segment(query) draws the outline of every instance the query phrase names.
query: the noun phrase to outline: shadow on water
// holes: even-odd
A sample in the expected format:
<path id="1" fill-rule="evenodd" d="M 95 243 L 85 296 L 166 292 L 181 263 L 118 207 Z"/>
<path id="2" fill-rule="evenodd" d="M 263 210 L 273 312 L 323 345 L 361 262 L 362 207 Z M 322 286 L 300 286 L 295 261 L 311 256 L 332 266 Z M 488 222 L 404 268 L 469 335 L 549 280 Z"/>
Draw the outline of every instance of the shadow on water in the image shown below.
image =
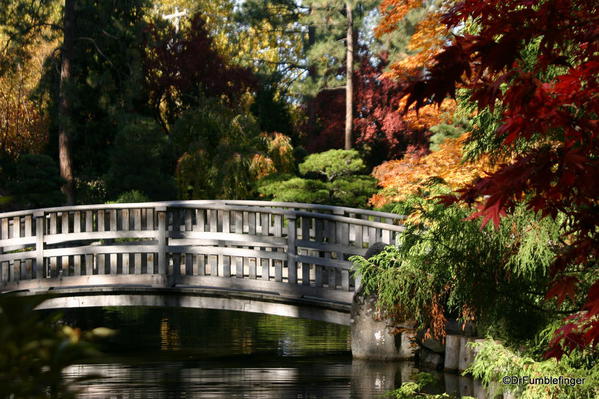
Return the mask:
<path id="1" fill-rule="evenodd" d="M 348 327 L 313 321 L 239 312 L 188 309 L 143 308 L 90 308 L 65 311 L 64 322 L 85 329 L 103 326 L 118 330 L 119 334 L 102 344 L 105 355 L 95 363 L 81 364 L 70 367 L 65 371 L 67 378 L 74 378 L 88 374 L 101 374 L 102 378 L 80 384 L 80 398 L 266 398 L 356 398 L 382 398 L 384 393 L 400 386 L 402 382 L 411 381 L 416 370 L 412 362 L 374 362 L 351 359 Z M 444 375 L 440 374 L 440 386 L 431 388 L 432 392 L 443 392 Z M 459 385 L 462 378 L 449 376 L 449 389 L 454 382 L 453 377 Z"/>

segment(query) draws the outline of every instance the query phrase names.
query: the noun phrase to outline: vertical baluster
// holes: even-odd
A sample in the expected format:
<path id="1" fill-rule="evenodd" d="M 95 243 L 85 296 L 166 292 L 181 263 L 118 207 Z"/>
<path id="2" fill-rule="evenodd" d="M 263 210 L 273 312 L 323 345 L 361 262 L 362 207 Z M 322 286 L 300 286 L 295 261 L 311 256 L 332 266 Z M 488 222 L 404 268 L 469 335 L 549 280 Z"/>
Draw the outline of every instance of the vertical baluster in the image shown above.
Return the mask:
<path id="1" fill-rule="evenodd" d="M 173 253 L 172 256 L 173 265 L 172 276 L 176 278 L 181 275 L 180 271 L 181 263 L 181 255 L 183 254 L 177 253 Z"/>
<path id="2" fill-rule="evenodd" d="M 11 220 L 13 220 L 12 227 L 12 233 L 11 238 L 20 238 L 21 236 L 21 218 L 19 217 L 15 217 Z"/>
<path id="3" fill-rule="evenodd" d="M 220 259 L 221 257 L 222 267 L 222 276 L 227 277 L 231 277 L 231 257 L 229 256 L 219 256 Z"/>
<path id="4" fill-rule="evenodd" d="M 114 275 L 118 275 L 119 258 L 118 254 L 107 254 L 106 256 L 107 260 L 110 264 L 106 265 L 107 269 L 107 274 Z"/>
<path id="5" fill-rule="evenodd" d="M 185 231 L 192 231 L 192 214 L 193 210 L 191 209 L 186 209 L 188 208 L 184 209 L 185 219 Z"/>
<path id="6" fill-rule="evenodd" d="M 244 276 L 244 259 L 246 258 L 238 257 L 234 257 L 235 261 L 235 276 L 238 278 L 243 278 Z"/>
<path id="7" fill-rule="evenodd" d="M 52 235 L 57 234 L 57 214 L 56 212 L 52 212 L 50 215 L 50 234 Z"/>
<path id="8" fill-rule="evenodd" d="M 73 214 L 73 232 L 76 233 L 80 233 L 81 231 L 81 212 L 77 211 L 76 210 Z"/>
<path id="9" fill-rule="evenodd" d="M 130 255 L 132 255 L 128 253 L 124 253 L 123 255 L 122 253 L 122 274 L 126 275 L 129 274 L 130 274 Z"/>
<path id="10" fill-rule="evenodd" d="M 185 256 L 185 275 L 188 276 L 193 275 L 193 258 L 194 258 L 193 254 L 189 253 L 188 252 Z"/>
<path id="11" fill-rule="evenodd" d="M 102 232 L 106 231 L 105 220 L 105 210 L 98 210 L 97 215 L 97 230 L 98 232 Z"/>
<path id="12" fill-rule="evenodd" d="M 269 216 L 271 216 L 267 213 L 262 213 L 261 216 L 261 234 L 264 236 L 268 236 L 270 233 L 270 223 Z"/>
<path id="13" fill-rule="evenodd" d="M 33 235 L 33 225 L 32 221 L 33 219 L 32 215 L 26 215 L 24 218 L 24 236 L 27 237 L 32 237 Z"/>
<path id="14" fill-rule="evenodd" d="M 84 258 L 85 260 L 85 275 L 93 275 L 94 273 L 94 269 L 96 268 L 94 264 L 94 260 L 95 258 L 93 254 L 86 254 Z"/>
<path id="15" fill-rule="evenodd" d="M 92 232 L 93 230 L 93 211 L 85 211 L 85 231 L 88 232 Z"/>
<path id="16" fill-rule="evenodd" d="M 296 225 L 296 219 L 294 216 L 290 216 L 287 218 L 288 222 L 287 247 L 288 259 L 288 282 L 291 284 L 297 284 L 297 267 L 296 256 L 297 252 L 296 241 L 296 236 L 297 232 Z M 279 226 L 275 228 L 275 231 L 280 232 L 281 221 L 280 219 L 275 222 L 275 226 L 277 226 L 277 221 Z M 302 219 L 302 228 L 305 221 L 305 219 Z M 303 280 L 303 273 L 302 278 Z"/>
<path id="17" fill-rule="evenodd" d="M 8 218 L 2 218 L 1 221 L 1 238 L 4 239 L 8 239 L 9 237 L 9 225 Z"/>
<path id="18" fill-rule="evenodd" d="M 10 265 L 8 261 L 3 261 L 5 262 L 0 262 L 0 280 L 4 286 L 9 280 L 9 269 Z"/>
<path id="19" fill-rule="evenodd" d="M 207 211 L 207 216 L 209 224 L 209 231 L 212 232 L 217 232 L 217 211 L 215 210 L 210 209 L 208 210 Z"/>
<path id="20" fill-rule="evenodd" d="M 194 231 L 203 232 L 205 229 L 205 210 L 203 209 L 196 209 L 195 211 L 196 219 L 196 223 L 194 226 Z"/>
<path id="21" fill-rule="evenodd" d="M 253 235 L 257 234 L 256 233 L 256 213 L 252 212 L 248 212 L 248 222 L 247 220 L 248 228 L 248 234 Z"/>
<path id="22" fill-rule="evenodd" d="M 134 231 L 138 231 L 142 230 L 142 225 L 141 210 L 140 208 L 136 208 L 131 210 L 133 222 L 133 229 Z"/>
<path id="23" fill-rule="evenodd" d="M 22 279 L 33 279 L 33 260 L 31 259 L 26 259 L 24 262 L 24 266 L 22 270 Z"/>
<path id="24" fill-rule="evenodd" d="M 225 211 L 227 210 L 223 211 L 222 212 L 222 232 L 225 233 L 229 233 L 230 231 L 230 215 L 229 211 Z"/>
<path id="25" fill-rule="evenodd" d="M 44 278 L 44 234 L 45 216 L 42 210 L 35 213 L 36 233 L 36 263 L 35 268 L 36 278 L 39 279 Z"/>
<path id="26" fill-rule="evenodd" d="M 203 254 L 196 254 L 195 258 L 194 267 L 194 275 L 202 276 L 206 275 L 206 262 L 205 255 Z"/>
<path id="27" fill-rule="evenodd" d="M 269 259 L 265 258 L 260 258 L 261 265 L 262 269 L 262 274 L 261 278 L 264 280 L 268 281 L 269 279 L 269 274 L 270 270 Z"/>
<path id="28" fill-rule="evenodd" d="M 122 209 L 120 213 L 121 213 L 121 231 L 129 231 L 130 223 L 129 216 L 130 212 L 129 209 Z"/>
<path id="29" fill-rule="evenodd" d="M 17 282 L 21 280 L 21 260 L 18 260 L 18 259 L 13 261 L 13 263 L 11 279 L 12 282 Z"/>
<path id="30" fill-rule="evenodd" d="M 254 279 L 254 281 L 257 277 L 257 265 L 258 259 L 256 258 L 244 258 L 244 263 L 247 263 L 248 269 L 248 275 L 250 279 Z"/>
<path id="31" fill-rule="evenodd" d="M 134 256 L 134 274 L 139 275 L 143 274 L 142 273 L 142 253 L 135 253 Z"/>
<path id="32" fill-rule="evenodd" d="M 63 234 L 67 234 L 70 232 L 69 227 L 69 212 L 67 211 L 63 212 L 62 211 L 61 220 L 62 221 L 61 232 Z"/>
<path id="33" fill-rule="evenodd" d="M 115 209 L 111 209 L 107 212 L 109 212 L 110 224 L 110 230 L 111 232 L 118 231 L 117 222 L 117 210 Z"/>
<path id="34" fill-rule="evenodd" d="M 234 214 L 234 223 L 235 233 L 240 234 L 244 233 L 243 232 L 243 213 L 238 211 L 236 211 L 232 214 Z"/>
<path id="35" fill-rule="evenodd" d="M 50 257 L 49 266 L 49 271 L 48 276 L 49 274 L 50 278 L 55 278 L 58 276 L 57 263 L 57 257 Z"/>
<path id="36" fill-rule="evenodd" d="M 158 273 L 163 276 L 166 275 L 167 259 L 166 253 L 167 249 L 167 238 L 166 234 L 167 230 L 166 219 L 166 207 L 156 208 L 158 219 L 158 246 L 157 250 L 158 254 Z"/>
<path id="37" fill-rule="evenodd" d="M 68 275 L 79 276 L 81 275 L 81 266 L 80 262 L 81 258 L 80 255 L 76 255 L 72 256 L 66 257 L 66 266 L 67 274 L 64 276 Z M 71 257 L 72 259 L 73 271 L 71 275 L 70 271 Z"/>

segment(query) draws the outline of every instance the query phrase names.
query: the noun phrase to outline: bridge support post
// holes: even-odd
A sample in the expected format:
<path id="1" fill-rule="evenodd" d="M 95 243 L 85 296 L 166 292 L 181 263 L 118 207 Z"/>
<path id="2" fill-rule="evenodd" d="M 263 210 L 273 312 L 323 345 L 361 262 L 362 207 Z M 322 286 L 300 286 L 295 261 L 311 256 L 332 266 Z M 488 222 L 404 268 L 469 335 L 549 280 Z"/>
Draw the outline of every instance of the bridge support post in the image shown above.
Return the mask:
<path id="1" fill-rule="evenodd" d="M 416 335 L 414 327 L 415 323 L 408 321 L 400 325 L 394 325 L 388 320 L 377 318 L 376 300 L 374 296 L 355 295 L 352 306 L 350 325 L 351 335 L 351 349 L 353 357 L 359 359 L 380 360 L 384 361 L 413 359 L 418 345 L 415 342 Z M 402 331 L 396 334 L 391 333 L 394 328 Z"/>
<path id="2" fill-rule="evenodd" d="M 158 221 L 158 238 L 157 236 L 158 244 L 158 273 L 162 276 L 166 276 L 167 270 L 167 259 L 166 255 L 167 245 L 167 238 L 166 234 L 167 230 L 166 222 L 166 207 L 157 207 L 156 209 Z"/>
<path id="3" fill-rule="evenodd" d="M 288 282 L 291 284 L 297 284 L 297 272 L 296 249 L 296 218 L 288 216 L 288 230 L 287 239 L 288 243 L 287 247 L 288 259 Z"/>
<path id="4" fill-rule="evenodd" d="M 35 271 L 36 279 L 40 279 L 44 278 L 44 219 L 44 211 L 34 213 L 35 220 L 36 232 L 36 250 L 35 267 Z"/>

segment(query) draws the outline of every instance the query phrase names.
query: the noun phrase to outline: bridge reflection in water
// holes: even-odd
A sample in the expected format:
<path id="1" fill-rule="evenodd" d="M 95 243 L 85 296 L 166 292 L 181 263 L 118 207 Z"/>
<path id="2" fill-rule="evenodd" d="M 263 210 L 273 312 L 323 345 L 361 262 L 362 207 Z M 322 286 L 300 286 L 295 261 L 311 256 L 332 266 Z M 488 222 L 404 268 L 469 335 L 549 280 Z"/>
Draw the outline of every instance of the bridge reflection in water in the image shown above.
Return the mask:
<path id="1" fill-rule="evenodd" d="M 63 308 L 97 306 L 167 306 L 235 310 L 320 320 L 348 326 L 350 306 L 357 285 L 348 258 L 356 254 L 362 255 L 375 243 L 392 243 L 402 228 L 399 215 L 340 207 L 254 201 L 173 201 L 169 202 L 78 206 L 23 211 L 0 214 L 0 292 L 18 291 L 25 295 L 51 291 L 57 295 L 43 304 L 42 308 Z"/>
<path id="2" fill-rule="evenodd" d="M 69 367 L 66 371 L 66 378 L 74 378 L 90 374 L 99 374 L 105 378 L 79 385 L 81 399 L 120 398 L 124 399 L 143 398 L 155 399 L 170 398 L 247 398 L 268 399 L 293 398 L 370 399 L 384 394 L 410 379 L 414 372 L 413 366 L 406 362 L 401 363 L 371 362 L 355 360 L 336 361 L 332 360 L 295 362 L 286 360 L 283 362 L 258 362 L 250 366 L 228 363 L 190 363 L 180 362 L 137 364 L 126 364 L 122 363 L 77 365 Z"/>

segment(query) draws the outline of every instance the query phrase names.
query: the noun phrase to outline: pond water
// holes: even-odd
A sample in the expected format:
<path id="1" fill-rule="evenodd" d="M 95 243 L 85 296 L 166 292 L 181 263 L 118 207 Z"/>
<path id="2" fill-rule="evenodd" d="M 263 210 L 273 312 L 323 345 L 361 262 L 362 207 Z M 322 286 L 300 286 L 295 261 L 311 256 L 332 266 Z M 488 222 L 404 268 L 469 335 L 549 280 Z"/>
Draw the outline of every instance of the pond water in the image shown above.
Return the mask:
<path id="1" fill-rule="evenodd" d="M 190 309 L 142 308 L 90 308 L 65 311 L 63 319 L 67 324 L 86 329 L 102 326 L 118 330 L 118 334 L 99 345 L 105 355 L 95 362 L 71 366 L 65 372 L 68 379 L 96 373 L 102 377 L 79 384 L 80 398 L 271 398 L 376 398 L 410 380 L 417 371 L 412 362 L 373 362 L 352 360 L 350 353 L 349 328 L 320 322 L 249 313 Z M 442 392 L 442 385 L 434 391 Z"/>

